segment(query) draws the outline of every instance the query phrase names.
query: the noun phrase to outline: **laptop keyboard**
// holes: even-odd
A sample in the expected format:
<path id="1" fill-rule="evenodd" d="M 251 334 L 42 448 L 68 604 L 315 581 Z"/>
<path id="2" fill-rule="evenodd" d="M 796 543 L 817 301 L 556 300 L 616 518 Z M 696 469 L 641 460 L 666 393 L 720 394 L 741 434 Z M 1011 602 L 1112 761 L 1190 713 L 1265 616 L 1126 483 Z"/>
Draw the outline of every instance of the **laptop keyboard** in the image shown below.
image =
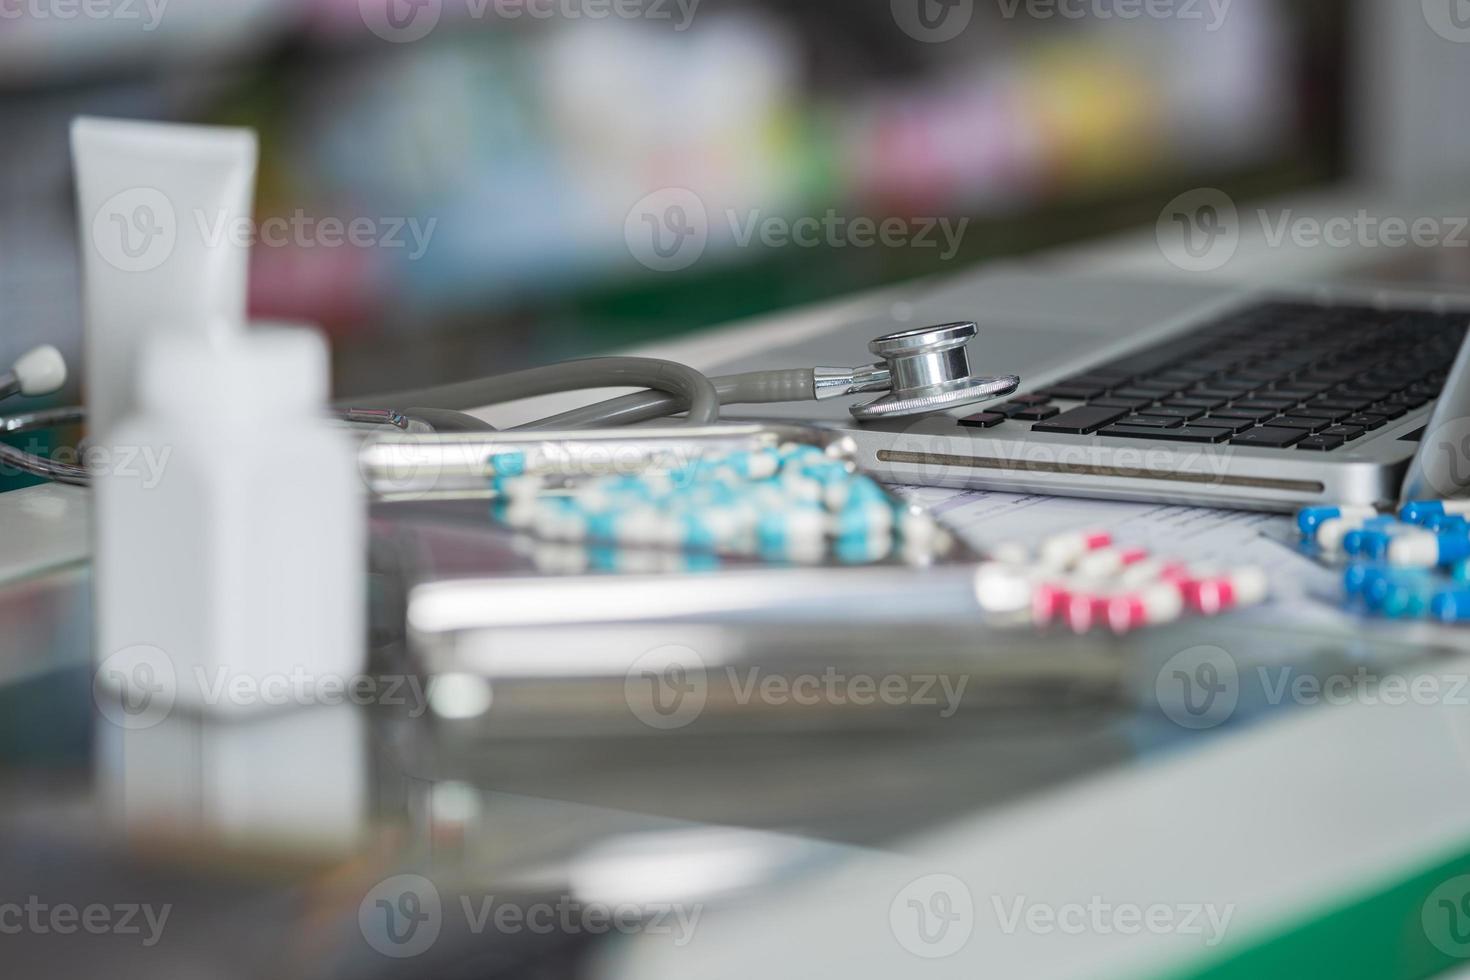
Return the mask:
<path id="1" fill-rule="evenodd" d="M 1184 443 L 1216 443 L 1330 453 L 1437 399 L 1470 325 L 1470 314 L 1270 302 L 1233 313 L 1156 346 L 1095 367 L 1034 394 L 1021 396 L 960 421 L 961 426 L 989 428 L 1007 421 L 1032 422 L 1032 431 Z"/>

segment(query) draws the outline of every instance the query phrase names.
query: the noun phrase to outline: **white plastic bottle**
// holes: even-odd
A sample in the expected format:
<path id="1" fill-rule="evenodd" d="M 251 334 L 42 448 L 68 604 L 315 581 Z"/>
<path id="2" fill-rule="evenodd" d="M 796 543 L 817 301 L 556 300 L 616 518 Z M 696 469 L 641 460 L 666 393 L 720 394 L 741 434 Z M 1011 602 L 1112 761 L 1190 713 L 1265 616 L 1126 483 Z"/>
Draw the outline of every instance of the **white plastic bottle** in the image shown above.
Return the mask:
<path id="1" fill-rule="evenodd" d="M 270 328 L 215 340 L 165 332 L 148 341 L 141 362 L 141 410 L 111 431 L 96 482 L 97 684 L 121 699 L 111 703 L 114 722 L 137 726 L 175 709 L 228 716 L 345 699 L 365 666 L 365 496 L 350 435 L 325 419 L 329 369 L 326 345 L 312 330 Z"/>

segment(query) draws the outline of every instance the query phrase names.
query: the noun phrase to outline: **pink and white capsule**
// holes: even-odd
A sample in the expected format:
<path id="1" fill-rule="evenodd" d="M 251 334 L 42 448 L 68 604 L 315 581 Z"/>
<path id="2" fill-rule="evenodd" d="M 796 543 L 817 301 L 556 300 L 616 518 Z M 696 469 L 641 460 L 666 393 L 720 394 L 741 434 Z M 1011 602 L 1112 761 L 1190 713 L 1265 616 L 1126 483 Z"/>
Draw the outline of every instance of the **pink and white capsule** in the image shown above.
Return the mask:
<path id="1" fill-rule="evenodd" d="M 1108 547 L 1112 544 L 1112 536 L 1106 532 L 1081 532 L 1055 536 L 1046 540 L 1042 545 L 1040 551 L 1040 562 L 1050 568 L 1069 569 L 1086 554 Z"/>
<path id="2" fill-rule="evenodd" d="M 1268 578 L 1263 571 L 1253 568 L 1243 568 L 1221 575 L 1204 578 L 1187 579 L 1179 584 L 1188 607 L 1207 616 L 1214 616 L 1235 609 L 1259 604 L 1266 599 L 1269 589 Z"/>
<path id="3" fill-rule="evenodd" d="M 1077 560 L 1074 571 L 1077 576 L 1086 579 L 1105 579 L 1116 575 L 1126 568 L 1145 562 L 1149 557 L 1148 552 L 1141 549 L 1122 549 L 1106 547 L 1085 554 Z"/>
<path id="4" fill-rule="evenodd" d="M 1146 627 L 1175 622 L 1182 616 L 1185 609 L 1185 601 L 1180 589 L 1172 583 L 1160 582 L 1134 593 L 1113 597 L 1107 605 L 1106 614 L 1108 626 L 1116 633 L 1122 634 Z"/>

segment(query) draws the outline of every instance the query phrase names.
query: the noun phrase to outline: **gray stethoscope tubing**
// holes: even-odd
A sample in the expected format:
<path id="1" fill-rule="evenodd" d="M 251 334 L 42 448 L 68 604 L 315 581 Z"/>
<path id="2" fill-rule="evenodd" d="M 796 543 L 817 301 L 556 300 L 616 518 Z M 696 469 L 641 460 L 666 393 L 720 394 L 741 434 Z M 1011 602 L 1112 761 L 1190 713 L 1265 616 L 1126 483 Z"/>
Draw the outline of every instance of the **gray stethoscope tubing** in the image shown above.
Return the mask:
<path id="1" fill-rule="evenodd" d="M 411 428 L 415 425 L 433 432 L 489 432 L 493 427 L 461 410 L 561 392 L 635 386 L 649 390 L 608 400 L 518 427 L 522 430 L 567 431 L 595 427 L 619 427 L 685 413 L 684 425 L 703 428 L 719 421 L 721 405 L 811 401 L 871 392 L 887 392 L 882 398 L 849 409 L 856 420 L 867 422 L 929 414 L 980 402 L 1016 391 L 1019 376 L 973 377 L 965 347 L 978 332 L 975 323 L 963 322 L 903 331 L 878 338 L 868 346 L 883 362 L 850 368 L 815 368 L 763 371 L 712 378 L 677 362 L 635 357 L 606 357 L 574 361 L 374 399 L 380 403 L 418 406 L 406 410 L 361 409 L 342 403 L 335 414 L 345 422 Z M 0 463 L 61 483 L 89 485 L 87 469 L 0 445 Z M 85 412 L 79 408 L 66 408 L 0 417 L 0 434 L 18 434 L 85 422 Z"/>
<path id="2" fill-rule="evenodd" d="M 520 431 L 549 429 L 562 430 L 626 426 L 687 412 L 686 425 L 700 427 L 718 421 L 720 406 L 812 401 L 872 392 L 889 392 L 885 397 L 850 409 L 856 419 L 867 422 L 932 413 L 971 404 L 1013 392 L 1021 381 L 1017 376 L 973 377 L 966 347 L 979 331 L 972 321 L 906 330 L 876 339 L 868 346 L 883 362 L 859 367 L 771 370 L 709 378 L 691 368 L 674 362 L 637 358 L 613 357 L 571 362 L 462 383 L 378 398 L 380 403 L 417 405 L 403 414 L 441 422 L 443 431 L 493 431 L 489 425 L 457 411 L 465 405 L 492 405 L 550 393 L 606 387 L 645 387 L 653 390 L 618 397 L 515 428 Z"/>

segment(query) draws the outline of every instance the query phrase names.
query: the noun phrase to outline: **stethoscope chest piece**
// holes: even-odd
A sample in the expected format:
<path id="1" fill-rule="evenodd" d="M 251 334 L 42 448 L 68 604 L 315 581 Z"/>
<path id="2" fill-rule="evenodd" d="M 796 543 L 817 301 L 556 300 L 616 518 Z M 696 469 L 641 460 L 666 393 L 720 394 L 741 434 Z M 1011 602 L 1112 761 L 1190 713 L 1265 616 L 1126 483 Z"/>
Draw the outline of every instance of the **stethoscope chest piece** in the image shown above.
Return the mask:
<path id="1" fill-rule="evenodd" d="M 871 352 L 881 358 L 891 381 L 890 393 L 875 401 L 851 407 L 850 412 L 858 421 L 874 421 L 940 412 L 982 402 L 1014 392 L 1022 380 L 1018 376 L 972 377 L 967 346 L 979 331 L 974 322 L 961 322 L 899 332 L 875 339 L 869 346 Z"/>

